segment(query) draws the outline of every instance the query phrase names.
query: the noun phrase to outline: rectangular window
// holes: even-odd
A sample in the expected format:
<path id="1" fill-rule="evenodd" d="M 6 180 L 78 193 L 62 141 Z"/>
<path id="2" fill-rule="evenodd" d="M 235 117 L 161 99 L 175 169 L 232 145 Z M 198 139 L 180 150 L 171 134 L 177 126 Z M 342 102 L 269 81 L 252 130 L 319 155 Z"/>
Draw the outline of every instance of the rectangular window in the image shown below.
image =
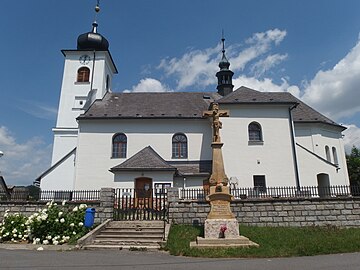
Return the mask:
<path id="1" fill-rule="evenodd" d="M 254 186 L 254 190 L 260 193 L 266 193 L 266 186 L 265 175 L 254 175 L 253 178 Z"/>
<path id="2" fill-rule="evenodd" d="M 167 194 L 167 188 L 171 187 L 171 183 L 155 183 L 154 186 L 155 190 L 155 194 L 158 195 L 163 195 Z"/>

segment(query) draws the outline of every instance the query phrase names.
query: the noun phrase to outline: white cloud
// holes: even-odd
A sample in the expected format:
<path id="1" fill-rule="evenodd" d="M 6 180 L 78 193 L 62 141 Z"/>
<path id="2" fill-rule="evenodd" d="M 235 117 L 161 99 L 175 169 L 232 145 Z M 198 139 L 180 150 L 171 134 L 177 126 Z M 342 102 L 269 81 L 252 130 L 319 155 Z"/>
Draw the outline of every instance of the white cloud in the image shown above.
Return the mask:
<path id="1" fill-rule="evenodd" d="M 43 104 L 37 101 L 27 100 L 20 100 L 20 106 L 17 108 L 35 117 L 42 119 L 51 120 L 55 120 L 57 115 L 57 108 L 49 106 L 50 105 L 44 104 Z"/>
<path id="2" fill-rule="evenodd" d="M 262 76 L 265 73 L 278 64 L 282 62 L 287 58 L 287 54 L 273 54 L 268 56 L 264 59 L 261 59 L 254 64 L 252 65 L 251 69 L 255 76 L 258 77 Z"/>
<path id="3" fill-rule="evenodd" d="M 137 85 L 133 86 L 131 90 L 124 90 L 123 92 L 127 93 L 132 92 L 166 92 L 171 91 L 168 87 L 164 85 L 159 81 L 155 79 L 151 78 L 144 78 L 146 79 L 141 79 L 139 83 Z"/>
<path id="4" fill-rule="evenodd" d="M 177 85 L 175 89 L 180 90 L 193 85 L 204 87 L 216 83 L 215 75 L 218 70 L 217 66 L 221 56 L 221 45 L 219 44 L 215 47 L 202 50 L 192 50 L 186 53 L 181 58 L 162 59 L 158 68 L 165 71 L 166 76 L 175 76 Z M 274 45 L 278 45 L 284 38 L 286 35 L 286 31 L 282 31 L 278 29 L 275 29 L 264 32 L 255 34 L 245 42 L 247 47 L 240 50 L 242 46 L 241 44 L 234 44 L 226 48 L 226 54 L 231 60 L 231 69 L 235 72 L 244 69 L 247 64 L 262 55 L 268 52 Z M 268 65 L 274 65 L 284 60 L 286 56 L 277 55 L 267 60 Z"/>
<path id="5" fill-rule="evenodd" d="M 336 120 L 344 117 L 348 117 L 360 112 L 360 42 L 359 40 L 355 47 L 331 69 L 325 71 L 321 70 L 314 77 L 307 85 L 304 91 L 303 100 L 323 113 Z"/>
<path id="6" fill-rule="evenodd" d="M 356 146 L 358 148 L 360 148 L 360 128 L 353 124 L 349 124 L 351 125 L 345 125 L 347 128 L 348 129 L 343 132 L 344 136 L 344 141 L 345 151 L 350 154 L 352 146 Z"/>
<path id="7" fill-rule="evenodd" d="M 48 168 L 50 164 L 51 150 L 52 149 L 51 145 L 46 145 L 39 137 L 34 137 L 23 143 L 19 143 L 11 132 L 6 127 L 2 126 L 0 128 L 0 150 L 4 152 L 4 156 L 0 158 L 0 170 L 6 181 L 7 185 L 30 185 L 44 170 Z"/>

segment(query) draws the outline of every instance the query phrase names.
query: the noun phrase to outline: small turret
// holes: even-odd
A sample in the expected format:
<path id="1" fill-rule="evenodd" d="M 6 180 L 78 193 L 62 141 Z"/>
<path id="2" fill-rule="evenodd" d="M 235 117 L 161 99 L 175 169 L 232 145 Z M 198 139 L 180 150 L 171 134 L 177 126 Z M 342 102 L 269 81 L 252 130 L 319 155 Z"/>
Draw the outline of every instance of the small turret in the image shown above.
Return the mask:
<path id="1" fill-rule="evenodd" d="M 219 64 L 220 72 L 219 70 L 216 74 L 217 79 L 218 77 L 218 82 L 217 89 L 219 94 L 223 96 L 225 96 L 232 92 L 233 90 L 234 85 L 232 83 L 232 78 L 234 74 L 229 68 L 230 67 L 230 63 L 226 57 L 225 52 L 225 39 L 223 36 L 221 40 L 223 48 L 222 51 L 222 58 Z"/>

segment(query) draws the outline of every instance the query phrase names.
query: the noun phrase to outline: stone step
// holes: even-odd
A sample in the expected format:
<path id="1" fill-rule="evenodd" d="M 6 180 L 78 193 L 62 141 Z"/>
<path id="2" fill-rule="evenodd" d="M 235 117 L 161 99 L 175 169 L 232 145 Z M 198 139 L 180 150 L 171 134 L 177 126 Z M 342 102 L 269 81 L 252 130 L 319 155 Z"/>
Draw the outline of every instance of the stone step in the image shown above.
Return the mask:
<path id="1" fill-rule="evenodd" d="M 92 244 L 95 245 L 115 245 L 122 246 L 126 245 L 131 246 L 146 246 L 157 245 L 163 241 L 161 240 L 156 239 L 152 240 L 140 240 L 136 239 L 118 240 L 111 239 L 103 240 L 99 240 L 95 239 Z"/>
<path id="2" fill-rule="evenodd" d="M 142 251 L 153 251 L 158 250 L 160 249 L 160 245 L 149 245 L 145 246 L 141 245 L 136 246 L 124 245 L 102 245 L 98 244 L 100 245 L 87 245 L 82 248 L 82 249 L 87 250 L 132 250 L 137 251 L 135 250 Z"/>
<path id="3" fill-rule="evenodd" d="M 107 226 L 107 228 L 160 228 L 164 228 L 164 221 L 111 221 Z"/>
<path id="4" fill-rule="evenodd" d="M 160 239 L 160 241 L 163 237 L 163 235 L 162 234 L 154 235 L 138 235 L 140 234 L 134 235 L 107 235 L 100 234 L 95 237 L 96 240 L 105 239 L 112 239 L 117 240 L 121 239 L 125 240 L 130 239 Z"/>
<path id="5" fill-rule="evenodd" d="M 164 232 L 164 228 L 123 228 L 119 229 L 115 228 L 107 228 L 100 233 L 109 235 L 116 234 L 120 235 L 127 234 L 163 234 Z"/>

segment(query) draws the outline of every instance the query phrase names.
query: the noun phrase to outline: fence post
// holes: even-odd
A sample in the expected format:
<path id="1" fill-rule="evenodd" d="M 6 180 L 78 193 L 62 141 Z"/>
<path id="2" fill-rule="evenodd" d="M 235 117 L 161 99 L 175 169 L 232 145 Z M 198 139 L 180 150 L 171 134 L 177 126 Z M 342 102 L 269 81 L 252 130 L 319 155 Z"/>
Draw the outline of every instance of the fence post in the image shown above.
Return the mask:
<path id="1" fill-rule="evenodd" d="M 112 219 L 113 217 L 114 208 L 115 196 L 115 189 L 111 188 L 101 188 L 100 193 L 100 203 L 101 213 L 98 213 L 99 220 L 101 223 L 108 219 Z"/>

